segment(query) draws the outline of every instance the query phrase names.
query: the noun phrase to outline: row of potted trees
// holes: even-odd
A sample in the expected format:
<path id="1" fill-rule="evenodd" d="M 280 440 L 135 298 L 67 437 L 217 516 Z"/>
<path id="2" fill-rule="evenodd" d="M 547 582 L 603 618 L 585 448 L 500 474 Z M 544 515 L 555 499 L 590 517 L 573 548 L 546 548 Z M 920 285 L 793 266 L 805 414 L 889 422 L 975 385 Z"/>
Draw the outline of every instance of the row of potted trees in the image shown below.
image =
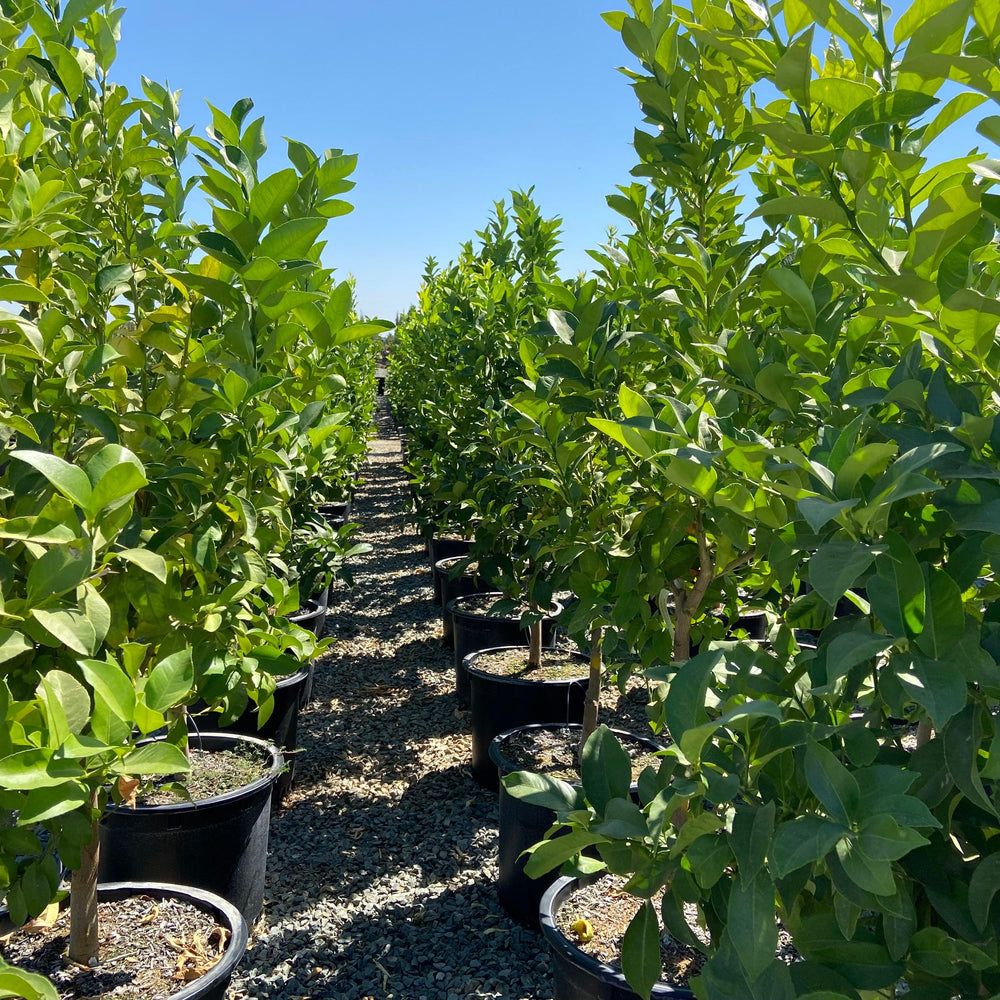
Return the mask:
<path id="1" fill-rule="evenodd" d="M 144 77 L 140 97 L 110 79 L 123 10 L 110 4 L 36 1 L 0 11 L 1 69 L 8 84 L 0 127 L 6 153 L 0 173 L 0 426 L 6 451 L 0 483 L 0 654 L 4 719 L 0 766 L 0 857 L 7 908 L 15 924 L 37 916 L 59 895 L 61 864 L 72 870 L 71 957 L 84 965 L 97 960 L 96 891 L 101 817 L 113 805 L 134 802 L 136 783 L 189 772 L 191 714 L 200 730 L 250 717 L 255 729 L 267 724 L 286 678 L 297 677 L 328 641 L 299 623 L 311 597 L 321 610 L 352 549 L 350 524 L 323 516 L 322 503 L 349 501 L 364 454 L 375 397 L 375 335 L 389 324 L 358 318 L 351 281 L 337 281 L 321 259 L 326 221 L 345 212 L 356 157 L 288 141 L 289 166 L 267 175 L 259 167 L 267 142 L 247 98 L 227 113 L 214 107 L 206 138 L 179 124 L 178 93 Z M 187 215 L 190 196 L 208 198 L 212 224 L 193 224 Z"/>
<path id="2" fill-rule="evenodd" d="M 622 970 L 634 993 L 662 995 L 661 934 L 702 953 L 704 966 L 689 988 L 704 999 L 994 996 L 1000 990 L 995 893 L 997 810 L 991 758 L 1000 675 L 994 571 L 998 391 L 995 163 L 976 151 L 952 159 L 936 154 L 935 138 L 994 95 L 998 23 L 978 5 L 920 4 L 891 16 L 884 5 L 707 3 L 692 13 L 637 0 L 607 17 L 639 64 L 628 72 L 649 128 L 636 132 L 637 179 L 608 200 L 630 225 L 597 252 L 597 280 L 559 280 L 551 260 L 503 255 L 504 271 L 486 234 L 449 269 L 428 271 L 420 305 L 400 323 L 389 376 L 394 409 L 404 418 L 416 514 L 424 531 L 469 535 L 479 571 L 535 622 L 559 590 L 574 594 L 563 619 L 593 663 L 579 784 L 521 772 L 503 778 L 507 794 L 552 810 L 558 821 L 528 861 L 528 872 L 615 873 L 639 901 L 623 942 Z M 633 788 L 628 759 L 594 713 L 603 652 L 605 680 L 639 670 L 649 688 L 652 730 L 670 745 Z M 747 644 L 726 635 L 750 611 L 765 612 L 767 641 Z M 626 996 L 623 980 L 581 994 L 576 972 L 562 972 L 556 996 Z M 983 118 L 978 132 L 995 142 L 993 118 Z M 414 383 L 435 388 L 424 400 L 406 391 Z"/>

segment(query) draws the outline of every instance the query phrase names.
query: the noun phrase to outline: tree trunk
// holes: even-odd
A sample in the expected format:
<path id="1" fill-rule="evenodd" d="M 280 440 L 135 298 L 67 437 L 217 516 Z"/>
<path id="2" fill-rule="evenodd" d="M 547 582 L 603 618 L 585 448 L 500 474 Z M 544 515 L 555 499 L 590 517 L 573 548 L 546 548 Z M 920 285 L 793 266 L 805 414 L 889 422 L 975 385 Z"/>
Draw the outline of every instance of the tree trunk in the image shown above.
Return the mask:
<path id="1" fill-rule="evenodd" d="M 602 673 L 602 643 L 603 631 L 601 626 L 594 626 L 591 631 L 590 638 L 590 662 L 588 686 L 585 698 L 582 730 L 579 754 L 582 758 L 583 746 L 588 738 L 595 730 L 597 726 Z"/>
<path id="2" fill-rule="evenodd" d="M 98 822 L 95 817 L 92 824 L 92 839 L 81 851 L 81 866 L 72 873 L 70 895 L 70 937 L 69 956 L 73 961 L 85 966 L 96 966 L 99 960 L 98 911 L 97 888 L 99 853 L 99 837 Z M 98 791 L 92 793 L 91 808 L 96 818 L 98 805 Z"/>
<path id="3" fill-rule="evenodd" d="M 673 641 L 673 658 L 675 663 L 683 662 L 690 658 L 690 642 L 691 614 L 684 606 L 678 606 L 675 613 L 675 625 Z"/>
<path id="4" fill-rule="evenodd" d="M 529 628 L 529 648 L 528 665 L 529 669 L 534 669 L 540 667 L 542 654 L 542 623 L 540 620 L 533 623 Z"/>

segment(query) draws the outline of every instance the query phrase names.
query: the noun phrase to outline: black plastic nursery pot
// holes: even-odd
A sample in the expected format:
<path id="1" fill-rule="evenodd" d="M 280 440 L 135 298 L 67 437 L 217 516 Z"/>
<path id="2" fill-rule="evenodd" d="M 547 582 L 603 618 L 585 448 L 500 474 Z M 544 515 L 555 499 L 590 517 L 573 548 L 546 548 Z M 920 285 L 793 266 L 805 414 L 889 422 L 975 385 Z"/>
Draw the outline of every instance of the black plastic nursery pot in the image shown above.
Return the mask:
<path id="1" fill-rule="evenodd" d="M 316 509 L 330 527 L 339 530 L 347 523 L 351 513 L 352 505 L 351 501 L 339 501 L 319 504 Z"/>
<path id="2" fill-rule="evenodd" d="M 465 667 L 470 683 L 472 742 L 472 773 L 477 783 L 492 791 L 499 791 L 499 772 L 490 755 L 490 747 L 496 735 L 515 728 L 532 724 L 557 723 L 582 723 L 588 679 L 589 658 L 580 652 L 571 654 L 580 664 L 580 676 L 571 679 L 545 680 L 500 675 L 477 668 L 477 660 L 497 649 L 487 649 L 470 653 L 465 659 Z M 525 646 L 499 648 L 506 649 L 514 648 L 526 655 Z"/>
<path id="3" fill-rule="evenodd" d="M 563 935 L 554 921 L 559 909 L 577 887 L 579 879 L 572 877 L 559 877 L 546 891 L 541 900 L 539 912 L 539 920 L 542 932 L 553 959 L 553 1000 L 643 1000 L 631 988 L 620 971 L 587 955 Z M 650 997 L 677 1000 L 694 1000 L 695 995 L 692 991 L 662 983 L 654 984 Z"/>
<path id="4" fill-rule="evenodd" d="M 103 882 L 97 886 L 98 903 L 109 903 L 135 896 L 148 896 L 158 900 L 169 899 L 188 904 L 210 915 L 219 925 L 229 930 L 229 938 L 224 954 L 209 971 L 172 995 L 171 1000 L 225 1000 L 233 973 L 245 954 L 249 933 L 248 924 L 237 907 L 216 893 L 186 885 L 150 881 Z M 0 916 L 6 917 L 8 910 L 4 906 L 0 911 Z M 70 905 L 68 897 L 62 905 Z"/>
<path id="5" fill-rule="evenodd" d="M 316 598 L 310 598 L 305 603 L 302 609 L 297 614 L 288 616 L 288 620 L 305 629 L 318 638 L 322 635 L 327 608 L 325 604 L 321 605 Z"/>
<path id="6" fill-rule="evenodd" d="M 306 610 L 294 616 L 288 616 L 290 621 L 311 632 L 316 638 L 320 638 L 323 634 L 326 619 L 328 602 L 328 589 L 322 593 L 322 602 L 318 596 L 310 599 L 305 604 Z M 314 663 L 310 662 L 308 666 L 308 678 L 301 691 L 300 708 L 304 708 L 311 699 L 313 687 L 315 668 Z"/>
<path id="7" fill-rule="evenodd" d="M 520 922 L 537 928 L 539 920 L 539 905 L 544 893 L 558 876 L 558 871 L 553 871 L 536 878 L 529 877 L 524 870 L 526 858 L 522 853 L 542 839 L 555 820 L 555 813 L 550 809 L 511 796 L 501 782 L 499 790 L 498 855 L 498 893 L 500 902 L 507 913 Z M 583 726 L 547 723 L 512 728 L 495 737 L 489 748 L 490 759 L 500 777 L 524 769 L 508 753 L 509 742 L 525 731 L 570 730 L 574 732 L 574 742 L 578 743 Z M 615 729 L 614 734 L 619 740 L 641 745 L 652 753 L 664 748 L 651 738 Z M 631 787 L 632 798 L 638 803 L 638 786 L 634 782 Z"/>
<path id="8" fill-rule="evenodd" d="M 449 536 L 440 536 L 434 535 L 427 539 L 427 551 L 432 570 L 438 561 L 445 558 L 455 556 L 463 556 L 469 553 L 473 543 L 471 539 Z"/>
<path id="9" fill-rule="evenodd" d="M 287 767 L 279 776 L 273 791 L 273 808 L 277 811 L 281 806 L 294 781 L 299 713 L 312 672 L 311 664 L 292 674 L 281 678 L 277 683 L 274 695 L 274 709 L 264 724 L 260 726 L 257 706 L 251 703 L 243 713 L 232 723 L 223 727 L 219 723 L 220 716 L 213 712 L 198 715 L 193 721 L 200 732 L 247 734 L 271 741 L 279 747 L 286 756 Z"/>
<path id="10" fill-rule="evenodd" d="M 528 644 L 528 629 L 521 624 L 519 617 L 507 617 L 493 616 L 475 609 L 482 606 L 482 598 L 493 598 L 486 606 L 501 600 L 504 595 L 494 591 L 456 597 L 448 603 L 447 608 L 452 613 L 454 628 L 454 661 L 456 672 L 456 687 L 459 705 L 463 707 L 469 707 L 471 695 L 469 680 L 464 664 L 465 657 L 470 653 L 484 649 Z M 553 600 L 549 614 L 542 620 L 542 645 L 547 648 L 554 648 L 556 634 L 556 617 L 562 612 L 562 604 Z"/>
<path id="11" fill-rule="evenodd" d="M 450 576 L 450 571 L 457 561 L 461 560 L 462 556 L 452 556 L 438 561 L 435 565 L 437 584 L 440 588 L 440 598 L 438 602 L 442 608 L 442 641 L 446 646 L 453 647 L 454 637 L 454 621 L 452 613 L 448 606 L 454 598 L 492 591 L 492 587 L 484 577 L 468 572 L 455 577 Z"/>
<path id="12" fill-rule="evenodd" d="M 249 743 L 257 747 L 270 763 L 267 774 L 242 789 L 194 802 L 179 802 L 155 805 L 109 806 L 101 818 L 99 876 L 102 881 L 117 882 L 144 880 L 188 885 L 215 893 L 235 906 L 251 926 L 262 910 L 272 790 L 285 763 L 279 748 L 257 737 L 222 733 L 201 735 L 200 746 L 208 750 L 225 750 Z"/>

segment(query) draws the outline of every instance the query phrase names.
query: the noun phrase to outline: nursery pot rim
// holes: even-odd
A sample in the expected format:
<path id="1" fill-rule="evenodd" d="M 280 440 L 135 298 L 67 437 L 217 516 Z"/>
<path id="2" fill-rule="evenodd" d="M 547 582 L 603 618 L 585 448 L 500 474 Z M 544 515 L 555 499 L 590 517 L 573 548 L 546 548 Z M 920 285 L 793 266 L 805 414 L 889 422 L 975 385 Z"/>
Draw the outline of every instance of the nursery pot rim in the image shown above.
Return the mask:
<path id="1" fill-rule="evenodd" d="M 582 724 L 573 722 L 545 722 L 541 723 L 529 723 L 513 727 L 495 736 L 490 745 L 489 752 L 492 762 L 507 775 L 523 769 L 515 764 L 511 759 L 505 756 L 502 747 L 503 741 L 514 734 L 526 730 L 536 731 L 540 730 L 569 729 L 582 731 Z M 653 737 L 618 728 L 611 728 L 611 732 L 619 739 L 623 736 L 642 742 L 654 753 L 667 749 L 667 746 L 656 741 Z M 637 791 L 637 782 L 631 782 L 630 787 L 632 791 Z M 579 785 L 579 780 L 568 783 Z"/>
<path id="2" fill-rule="evenodd" d="M 478 677 L 507 684 L 534 687 L 549 685 L 569 686 L 589 682 L 589 675 L 585 673 L 578 677 L 548 678 L 528 678 L 495 673 L 474 667 L 473 661 L 481 655 L 500 651 L 513 650 L 527 654 L 529 647 L 505 645 L 470 651 L 463 659 L 463 664 L 466 671 Z M 543 649 L 543 654 L 562 651 L 581 658 L 581 663 L 589 662 L 589 657 L 582 653 L 572 650 Z M 548 725 L 543 723 L 534 725 Z"/>
<path id="3" fill-rule="evenodd" d="M 507 596 L 499 591 L 490 591 L 477 594 L 459 596 L 448 602 L 447 608 L 455 618 L 493 622 L 519 620 L 506 615 L 501 615 L 478 613 L 459 607 L 459 602 L 467 600 L 481 600 L 486 597 L 503 598 Z M 549 607 L 549 611 L 545 613 L 543 620 L 553 620 L 564 610 L 564 605 L 559 600 L 553 599 Z"/>
<path id="4" fill-rule="evenodd" d="M 303 601 L 302 606 L 306 609 L 297 611 L 295 614 L 287 616 L 289 621 L 297 623 L 314 615 L 319 611 L 325 610 L 319 600 L 314 597 L 310 597 Z"/>
<path id="5" fill-rule="evenodd" d="M 272 785 L 284 769 L 285 761 L 281 748 L 267 740 L 234 732 L 207 732 L 188 735 L 200 741 L 221 741 L 232 744 L 251 742 L 270 755 L 271 763 L 267 773 L 248 784 L 224 793 L 192 801 L 183 800 L 169 803 L 138 803 L 132 806 L 109 802 L 106 808 L 106 813 L 124 809 L 140 814 L 156 811 L 179 812 L 201 809 L 224 803 L 228 803 L 245 796 L 249 797 L 266 787 Z M 166 736 L 157 736 L 142 740 L 139 744 L 166 740 Z"/>
<path id="6" fill-rule="evenodd" d="M 188 902 L 205 905 L 198 907 L 204 911 L 213 912 L 216 919 L 230 929 L 230 939 L 222 956 L 210 970 L 172 995 L 169 1000 L 193 1000 L 209 992 L 218 984 L 228 981 L 245 954 L 249 938 L 249 928 L 246 920 L 236 906 L 212 891 L 178 883 L 151 881 L 119 881 L 97 883 L 98 902 L 114 901 L 132 896 L 146 894 L 159 898 L 174 896 Z M 63 908 L 72 904 L 71 898 L 68 893 L 62 904 Z M 6 905 L 1 912 L 7 913 Z"/>
<path id="7" fill-rule="evenodd" d="M 475 564 L 475 560 L 471 561 L 462 574 L 451 577 L 450 572 L 453 566 L 467 558 L 467 555 L 449 556 L 443 557 L 435 561 L 434 568 L 439 574 L 443 574 L 451 579 L 459 579 L 465 576 L 474 577 L 479 576 L 478 572 L 470 571 L 471 566 Z"/>
<path id="8" fill-rule="evenodd" d="M 217 982 L 231 976 L 242 959 L 248 945 L 249 929 L 246 921 L 237 907 L 212 891 L 178 884 L 154 882 L 115 882 L 98 884 L 98 893 L 107 895 L 118 894 L 122 896 L 145 892 L 151 895 L 181 895 L 209 904 L 225 919 L 231 931 L 230 940 L 222 957 L 209 971 L 178 992 L 172 995 L 170 1000 L 190 1000 L 203 994 Z"/>
<path id="9" fill-rule="evenodd" d="M 621 971 L 592 957 L 568 940 L 556 924 L 555 918 L 561 906 L 581 881 L 577 876 L 561 876 L 544 891 L 539 907 L 539 924 L 546 943 L 565 960 L 579 967 L 603 984 L 614 986 L 634 993 Z M 694 1000 L 695 995 L 689 988 L 676 987 L 659 980 L 654 985 L 651 997 L 656 998 L 675 998 L 679 1000 Z"/>

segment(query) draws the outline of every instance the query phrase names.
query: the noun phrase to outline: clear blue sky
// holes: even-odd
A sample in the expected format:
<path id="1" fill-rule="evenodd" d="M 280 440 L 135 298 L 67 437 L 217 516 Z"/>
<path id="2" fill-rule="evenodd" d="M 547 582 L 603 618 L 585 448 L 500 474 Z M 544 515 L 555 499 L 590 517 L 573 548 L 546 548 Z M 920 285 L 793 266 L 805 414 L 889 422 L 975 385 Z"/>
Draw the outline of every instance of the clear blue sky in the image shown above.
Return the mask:
<path id="1" fill-rule="evenodd" d="M 603 241 L 607 226 L 617 221 L 604 196 L 626 182 L 636 158 L 630 142 L 641 117 L 633 91 L 615 67 L 633 61 L 618 36 L 599 16 L 616 5 L 612 0 L 287 0 L 128 0 L 113 78 L 138 94 L 140 74 L 182 90 L 182 121 L 202 133 L 209 120 L 205 99 L 226 110 L 244 95 L 256 101 L 253 115 L 265 115 L 269 172 L 284 166 L 286 135 L 320 150 L 335 146 L 359 154 L 353 213 L 330 222 L 326 263 L 357 277 L 359 305 L 365 313 L 391 319 L 414 300 L 424 259 L 430 254 L 445 263 L 486 223 L 494 203 L 512 189 L 533 186 L 543 213 L 564 218 L 562 271 L 571 274 L 590 266 L 585 251 Z"/>

